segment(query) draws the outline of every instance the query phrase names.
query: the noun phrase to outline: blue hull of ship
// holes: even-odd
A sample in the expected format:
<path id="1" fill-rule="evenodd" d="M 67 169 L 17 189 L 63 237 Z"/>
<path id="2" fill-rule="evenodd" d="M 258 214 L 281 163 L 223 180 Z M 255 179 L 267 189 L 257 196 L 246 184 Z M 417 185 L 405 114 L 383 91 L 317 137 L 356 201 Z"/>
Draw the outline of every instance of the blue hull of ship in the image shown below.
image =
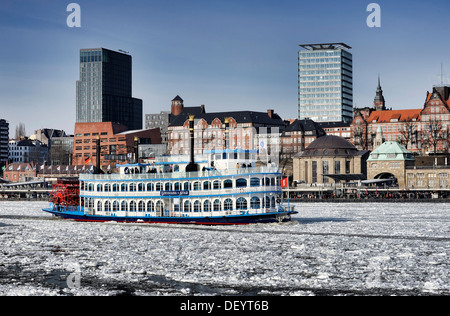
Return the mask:
<path id="1" fill-rule="evenodd" d="M 294 211 L 275 212 L 259 214 L 250 214 L 204 217 L 126 217 L 87 215 L 80 211 L 59 211 L 50 207 L 49 209 L 44 209 L 42 210 L 64 219 L 87 222 L 112 222 L 135 223 L 153 223 L 176 224 L 218 225 L 242 225 L 262 223 L 275 223 L 291 221 L 291 215 L 298 213 Z"/>

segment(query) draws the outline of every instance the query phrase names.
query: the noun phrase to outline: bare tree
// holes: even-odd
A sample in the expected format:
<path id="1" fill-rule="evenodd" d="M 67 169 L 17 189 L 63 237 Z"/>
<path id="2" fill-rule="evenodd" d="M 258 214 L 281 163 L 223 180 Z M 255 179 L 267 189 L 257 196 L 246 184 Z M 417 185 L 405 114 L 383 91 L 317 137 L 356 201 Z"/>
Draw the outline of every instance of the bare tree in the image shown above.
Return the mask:
<path id="1" fill-rule="evenodd" d="M 423 127 L 422 138 L 422 147 L 432 147 L 435 155 L 437 152 L 439 147 L 439 143 L 445 141 L 447 137 L 446 132 L 443 128 L 443 124 L 441 120 L 435 117 L 433 118 L 430 117 L 430 119 Z"/>
<path id="2" fill-rule="evenodd" d="M 19 139 L 25 137 L 26 134 L 25 129 L 25 125 L 21 122 L 16 126 L 15 133 L 15 139 Z"/>
<path id="3" fill-rule="evenodd" d="M 409 145 L 417 141 L 417 126 L 416 122 L 410 121 L 404 121 L 402 125 L 401 124 L 401 129 L 400 131 L 401 137 L 400 141 L 402 145 L 404 145 L 407 150 L 409 146 Z"/>
<path id="4" fill-rule="evenodd" d="M 359 120 L 354 128 L 353 126 L 353 131 L 354 143 L 357 148 L 361 150 L 367 150 L 368 148 L 369 140 L 368 142 L 367 124 L 364 123 L 360 125 Z"/>

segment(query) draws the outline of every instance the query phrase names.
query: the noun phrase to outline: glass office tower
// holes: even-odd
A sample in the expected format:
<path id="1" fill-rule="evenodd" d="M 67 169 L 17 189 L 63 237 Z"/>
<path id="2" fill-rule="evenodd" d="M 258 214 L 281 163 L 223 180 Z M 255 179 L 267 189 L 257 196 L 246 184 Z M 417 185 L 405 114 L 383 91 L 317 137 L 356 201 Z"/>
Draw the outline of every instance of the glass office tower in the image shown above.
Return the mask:
<path id="1" fill-rule="evenodd" d="M 131 130 L 142 129 L 143 114 L 142 113 L 142 100 L 138 99 L 132 97 L 132 59 L 130 55 L 101 48 L 94 49 L 80 49 L 80 80 L 77 81 L 76 122 L 84 123 L 89 122 L 110 122 L 119 123 L 127 126 Z"/>
<path id="2" fill-rule="evenodd" d="M 8 163 L 9 149 L 9 123 L 4 119 L 0 119 L 0 174 L 2 173 L 1 168 L 7 164 Z"/>
<path id="3" fill-rule="evenodd" d="M 299 99 L 298 113 L 299 119 L 309 118 L 318 122 L 352 122 L 353 116 L 352 54 L 347 51 L 352 48 L 344 43 L 328 43 L 324 44 L 305 44 L 299 45 L 304 49 L 299 51 L 298 57 L 299 75 Z"/>

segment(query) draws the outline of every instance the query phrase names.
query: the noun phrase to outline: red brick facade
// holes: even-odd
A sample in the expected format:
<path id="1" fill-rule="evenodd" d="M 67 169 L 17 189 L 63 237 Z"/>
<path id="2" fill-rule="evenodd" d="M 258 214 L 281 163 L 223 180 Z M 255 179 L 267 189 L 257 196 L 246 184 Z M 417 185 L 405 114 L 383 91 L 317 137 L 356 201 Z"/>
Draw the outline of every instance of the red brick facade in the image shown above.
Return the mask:
<path id="1" fill-rule="evenodd" d="M 420 154 L 443 153 L 449 152 L 450 112 L 450 87 L 434 87 L 432 93 L 428 92 L 426 100 L 422 109 L 396 110 L 379 110 L 382 108 L 374 101 L 374 108 L 355 109 L 353 121 L 351 125 L 352 133 L 352 143 L 359 149 L 373 150 L 374 141 L 376 133 L 381 130 L 384 141 L 395 141 L 400 143 L 407 148 L 411 152 Z"/>
<path id="2" fill-rule="evenodd" d="M 33 163 L 11 163 L 5 167 L 4 174 L 4 179 L 8 181 L 15 182 L 23 182 L 31 180 L 29 179 L 34 179 L 36 175 L 36 165 Z"/>
<path id="3" fill-rule="evenodd" d="M 159 128 L 143 130 L 127 131 L 126 126 L 120 124 L 108 122 L 101 122 L 97 123 L 75 123 L 75 130 L 72 165 L 80 165 L 85 164 L 86 159 L 90 158 L 92 164 L 96 165 L 96 140 L 99 136 L 101 150 L 100 163 L 102 167 L 113 162 L 120 162 L 117 157 L 126 155 L 134 152 L 134 141 L 135 137 L 139 138 L 141 143 L 152 144 L 161 144 L 161 137 Z"/>

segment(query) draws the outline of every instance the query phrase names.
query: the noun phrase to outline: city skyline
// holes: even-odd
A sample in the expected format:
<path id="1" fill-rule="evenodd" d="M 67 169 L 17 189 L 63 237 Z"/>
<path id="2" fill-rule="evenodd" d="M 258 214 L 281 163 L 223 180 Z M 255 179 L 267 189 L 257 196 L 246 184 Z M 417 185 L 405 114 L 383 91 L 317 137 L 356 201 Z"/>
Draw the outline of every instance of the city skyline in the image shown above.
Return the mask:
<path id="1" fill-rule="evenodd" d="M 366 25 L 368 1 L 317 1 L 313 3 L 302 1 L 173 1 L 169 3 L 157 1 L 130 1 L 125 4 L 118 1 L 109 1 L 107 7 L 101 1 L 77 1 L 81 9 L 81 28 L 69 28 L 65 22 L 69 14 L 66 10 L 67 3 L 47 1 L 17 1 L 6 0 L 0 9 L 0 32 L 3 48 L 0 52 L 0 119 L 6 119 L 10 124 L 10 138 L 18 122 L 24 123 L 28 135 L 38 128 L 58 128 L 72 134 L 76 117 L 76 82 L 79 76 L 79 49 L 101 47 L 114 50 L 123 49 L 133 56 L 133 95 L 143 100 L 143 115 L 169 109 L 173 96 L 180 95 L 188 106 L 206 105 L 208 112 L 244 109 L 258 111 L 272 108 L 285 119 L 297 117 L 298 102 L 297 79 L 298 72 L 297 57 L 300 43 L 344 42 L 352 46 L 354 87 L 353 99 L 355 107 L 371 106 L 376 92 L 378 75 L 380 75 L 387 107 L 397 109 L 422 108 L 427 92 L 441 82 L 440 70 L 443 63 L 444 74 L 443 82 L 449 84 L 447 73 L 450 68 L 450 55 L 446 53 L 450 45 L 440 38 L 448 23 L 446 17 L 450 4 L 443 1 L 377 1 L 381 8 L 381 28 L 370 28 Z M 426 13 L 434 13 L 431 20 Z"/>

